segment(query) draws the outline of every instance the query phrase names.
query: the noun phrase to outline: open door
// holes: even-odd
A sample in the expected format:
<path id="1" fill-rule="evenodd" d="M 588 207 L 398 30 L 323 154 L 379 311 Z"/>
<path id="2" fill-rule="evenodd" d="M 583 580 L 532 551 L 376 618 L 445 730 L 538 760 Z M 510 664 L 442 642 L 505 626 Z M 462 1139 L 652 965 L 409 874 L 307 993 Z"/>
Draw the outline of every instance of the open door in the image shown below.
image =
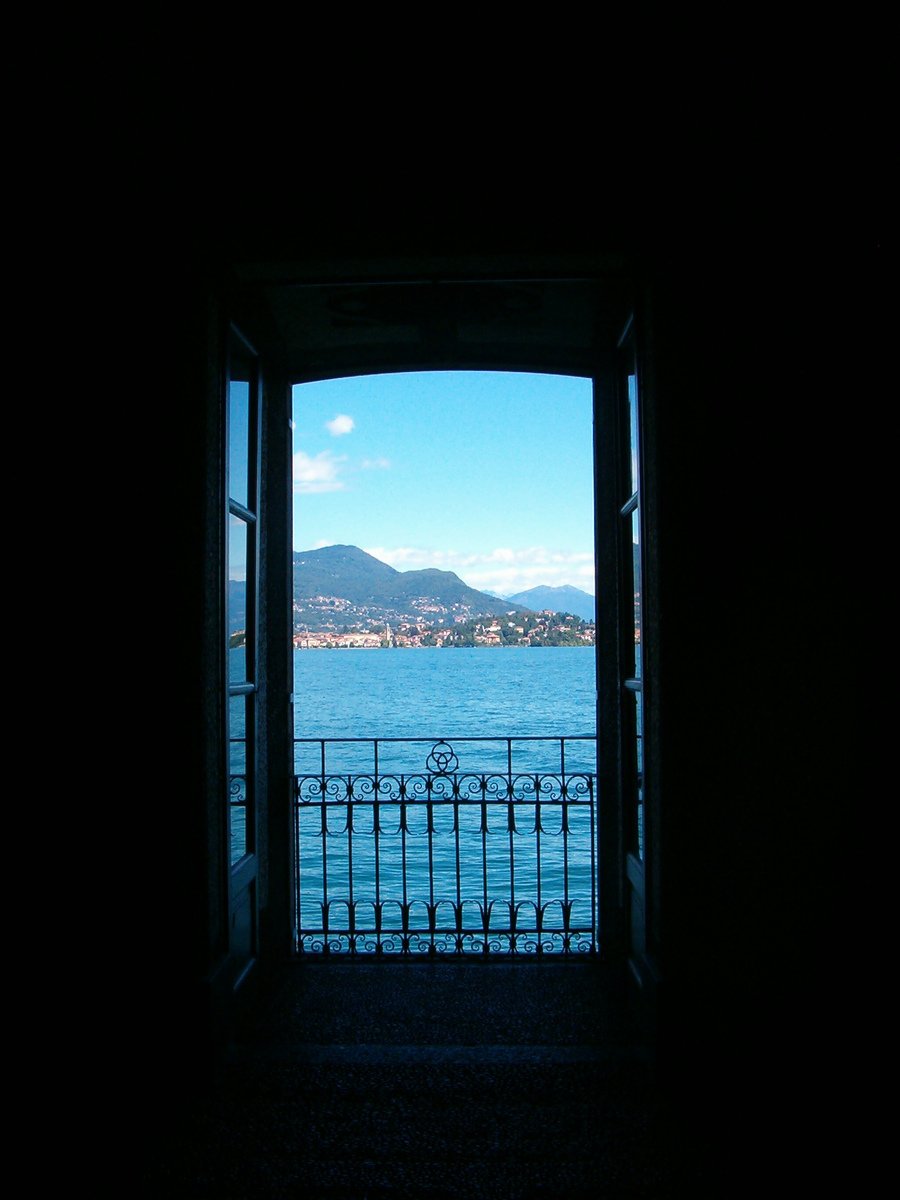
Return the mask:
<path id="1" fill-rule="evenodd" d="M 260 375 L 257 355 L 234 327 L 229 336 L 226 421 L 227 528 L 225 599 L 228 677 L 227 733 L 228 761 L 227 833 L 228 839 L 228 911 L 227 944 L 228 974 L 232 988 L 239 991 L 257 960 L 259 885 L 257 764 L 260 678 L 258 615 L 259 611 Z"/>
<path id="2" fill-rule="evenodd" d="M 648 882 L 644 795 L 644 662 L 642 638 L 643 536 L 640 397 L 634 324 L 630 319 L 615 350 L 597 373 L 595 381 L 595 462 L 598 620 L 597 639 L 600 941 L 606 957 L 627 961 L 639 985 L 647 983 Z"/>
<path id="3" fill-rule="evenodd" d="M 643 984 L 647 947 L 647 878 L 645 866 L 644 745 L 644 709 L 642 619 L 642 524 L 640 423 L 637 362 L 630 333 L 621 348 L 619 391 L 623 401 L 621 450 L 625 459 L 621 501 L 619 510 L 621 674 L 620 684 L 622 780 L 629 962 Z"/>
<path id="4" fill-rule="evenodd" d="M 643 632 L 644 528 L 642 422 L 639 365 L 633 320 L 620 340 L 617 366 L 618 462 L 618 495 L 619 653 L 618 695 L 620 750 L 620 791 L 622 808 L 625 881 L 625 911 L 628 963 L 641 988 L 648 989 L 651 982 L 648 948 L 648 924 L 650 909 L 648 855 L 649 843 L 646 819 L 644 745 L 645 711 L 645 662 Z"/>

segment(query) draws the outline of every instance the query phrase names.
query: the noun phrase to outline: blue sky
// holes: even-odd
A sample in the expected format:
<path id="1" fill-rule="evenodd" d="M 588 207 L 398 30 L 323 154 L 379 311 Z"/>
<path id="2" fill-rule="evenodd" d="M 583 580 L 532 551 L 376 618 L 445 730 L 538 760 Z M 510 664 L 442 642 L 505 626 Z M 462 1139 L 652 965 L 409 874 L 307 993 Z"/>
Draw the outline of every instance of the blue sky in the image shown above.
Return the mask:
<path id="1" fill-rule="evenodd" d="M 402 571 L 430 567 L 455 571 L 469 586 L 506 596 L 539 585 L 572 585 L 594 594 L 591 380 L 562 376 L 488 372 L 440 372 L 369 376 L 297 385 L 294 389 L 294 550 L 308 550 L 331 544 L 353 544 Z"/>

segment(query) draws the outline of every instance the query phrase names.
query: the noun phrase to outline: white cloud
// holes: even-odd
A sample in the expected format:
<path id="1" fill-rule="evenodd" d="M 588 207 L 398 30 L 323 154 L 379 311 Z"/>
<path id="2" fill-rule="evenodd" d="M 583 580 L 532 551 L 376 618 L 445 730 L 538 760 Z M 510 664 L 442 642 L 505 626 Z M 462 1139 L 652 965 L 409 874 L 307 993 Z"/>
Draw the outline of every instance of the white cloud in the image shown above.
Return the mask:
<path id="1" fill-rule="evenodd" d="M 329 451 L 323 451 L 313 457 L 302 451 L 298 451 L 293 456 L 293 490 L 298 493 L 319 493 L 343 490 L 346 486 L 338 477 L 340 466 L 346 459 L 342 456 L 335 456 Z"/>
<path id="2" fill-rule="evenodd" d="M 587 571 L 575 564 L 559 562 L 528 566 L 521 565 L 488 569 L 472 569 L 465 577 L 465 581 L 471 586 L 481 590 L 496 592 L 502 595 L 512 595 L 537 586 L 558 586 L 571 585 L 589 593 L 594 594 L 594 581 L 593 566 Z"/>
<path id="3" fill-rule="evenodd" d="M 515 594 L 536 586 L 560 586 L 568 584 L 594 595 L 594 560 L 591 552 L 564 552 L 538 546 L 518 549 L 503 547 L 479 554 L 462 554 L 458 552 L 404 546 L 400 547 L 365 547 L 366 551 L 381 561 L 401 570 L 432 568 L 453 571 L 470 587 L 503 595 Z"/>
<path id="4" fill-rule="evenodd" d="M 389 469 L 391 466 L 391 461 L 383 457 L 372 459 L 363 459 L 360 465 L 362 469 Z"/>
<path id="5" fill-rule="evenodd" d="M 433 557 L 426 551 L 410 547 L 389 548 L 388 547 L 364 547 L 365 552 L 385 563 L 396 568 L 405 566 L 409 569 L 419 569 L 424 566 L 433 566 L 437 565 Z"/>
<path id="6" fill-rule="evenodd" d="M 331 420 L 325 423 L 325 426 L 332 435 L 336 437 L 351 433 L 355 426 L 353 418 L 345 414 L 338 414 Z"/>

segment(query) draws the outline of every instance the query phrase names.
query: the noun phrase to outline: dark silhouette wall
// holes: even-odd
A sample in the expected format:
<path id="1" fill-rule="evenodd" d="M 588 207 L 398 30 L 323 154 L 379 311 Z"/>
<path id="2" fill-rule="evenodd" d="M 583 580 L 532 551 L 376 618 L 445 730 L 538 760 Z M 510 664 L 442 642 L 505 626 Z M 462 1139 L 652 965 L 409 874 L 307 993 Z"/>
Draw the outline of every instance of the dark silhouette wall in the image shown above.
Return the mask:
<path id="1" fill-rule="evenodd" d="M 657 452 L 655 549 L 658 554 L 660 854 L 658 876 L 660 985 L 654 1047 L 666 1085 L 698 1108 L 722 1142 L 744 1152 L 749 1128 L 775 1145 L 797 1144 L 796 1105 L 821 1112 L 835 1099 L 836 1084 L 822 1062 L 822 1036 L 833 1015 L 833 949 L 839 922 L 836 888 L 840 803 L 846 792 L 854 703 L 848 695 L 847 580 L 838 556 L 853 534 L 834 470 L 844 446 L 823 402 L 822 301 L 846 302 L 813 245 L 789 229 L 737 230 L 725 242 L 715 226 L 689 240 L 652 238 L 625 246 L 646 314 Z M 164 719 L 172 766 L 166 793 L 173 820 L 163 860 L 148 867 L 160 883 L 144 896 L 139 993 L 148 1079 L 154 1088 L 176 1091 L 205 1070 L 215 1046 L 217 1013 L 206 984 L 222 922 L 209 843 L 210 749 L 217 734 L 210 676 L 216 566 L 210 547 L 210 521 L 221 498 L 209 492 L 217 451 L 207 398 L 216 389 L 219 282 L 187 245 L 172 242 L 168 260 L 149 269 L 161 317 L 157 326 L 170 401 L 150 416 L 154 470 L 174 514 L 159 540 L 162 592 L 168 617 L 160 643 L 170 675 L 151 690 Z M 145 782 L 148 803 L 157 795 L 156 781 Z M 873 268 L 863 246 L 859 266 Z M 367 250 L 356 229 L 353 249 Z M 555 231 L 541 227 L 542 245 Z"/>

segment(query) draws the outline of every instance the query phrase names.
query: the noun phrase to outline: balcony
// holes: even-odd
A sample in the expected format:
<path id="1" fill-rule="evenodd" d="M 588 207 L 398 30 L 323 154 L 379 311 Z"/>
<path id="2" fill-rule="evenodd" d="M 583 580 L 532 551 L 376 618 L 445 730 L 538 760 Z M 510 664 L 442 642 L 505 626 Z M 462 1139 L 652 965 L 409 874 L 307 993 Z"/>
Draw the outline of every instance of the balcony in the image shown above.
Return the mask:
<path id="1" fill-rule="evenodd" d="M 431 739 L 295 739 L 294 811 L 296 951 L 299 956 L 437 957 L 587 955 L 597 951 L 596 802 L 596 740 L 586 736 Z"/>

